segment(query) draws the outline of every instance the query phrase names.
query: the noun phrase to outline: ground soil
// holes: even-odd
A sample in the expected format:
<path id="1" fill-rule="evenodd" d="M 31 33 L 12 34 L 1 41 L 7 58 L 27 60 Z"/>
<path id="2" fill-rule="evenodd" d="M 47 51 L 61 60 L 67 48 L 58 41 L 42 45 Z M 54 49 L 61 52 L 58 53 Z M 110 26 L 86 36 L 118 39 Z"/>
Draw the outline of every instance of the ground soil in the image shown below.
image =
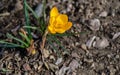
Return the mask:
<path id="1" fill-rule="evenodd" d="M 57 43 L 56 44 L 54 40 L 52 43 L 54 43 L 52 45 L 47 42 L 49 40 L 47 40 L 45 45 L 45 49 L 49 51 L 49 57 L 45 58 L 45 64 L 42 59 L 41 52 L 38 49 L 38 51 L 39 52 L 34 55 L 27 55 L 27 53 L 26 49 L 18 48 L 0 48 L 0 75 L 120 75 L 120 4 L 120 0 L 47 0 L 46 5 L 46 20 L 50 19 L 49 18 L 49 14 L 50 10 L 53 6 L 57 7 L 60 13 L 63 13 L 68 15 L 69 19 L 73 24 L 72 28 L 65 33 L 74 33 L 74 35 L 68 36 L 58 37 L 58 40 L 60 40 L 61 46 Z M 10 33 L 19 38 L 18 33 L 20 28 L 25 25 L 24 13 L 23 6 L 23 0 L 17 1 L 19 0 L 0 0 L 0 40 L 7 40 L 6 33 Z M 103 47 L 98 47 L 100 44 L 96 47 L 92 46 L 88 47 L 86 43 L 94 36 L 97 37 L 102 38 L 106 38 L 109 43 L 107 46 Z M 28 4 L 35 10 L 35 8 L 43 1 L 39 0 L 27 0 Z M 41 36 L 38 31 L 33 31 L 33 32 L 37 38 L 35 38 L 35 46 L 39 49 L 39 44 L 41 40 Z M 95 20 L 95 19 L 99 20 L 100 24 L 99 30 L 95 27 L 96 28 L 91 29 L 91 20 Z M 36 20 L 31 15 L 31 25 L 38 26 Z M 113 37 L 114 37 L 117 32 L 119 35 L 114 40 Z M 54 45 L 56 47 L 51 47 Z M 97 22 L 96 25 L 99 25 Z M 60 64 L 55 64 L 58 63 Z"/>

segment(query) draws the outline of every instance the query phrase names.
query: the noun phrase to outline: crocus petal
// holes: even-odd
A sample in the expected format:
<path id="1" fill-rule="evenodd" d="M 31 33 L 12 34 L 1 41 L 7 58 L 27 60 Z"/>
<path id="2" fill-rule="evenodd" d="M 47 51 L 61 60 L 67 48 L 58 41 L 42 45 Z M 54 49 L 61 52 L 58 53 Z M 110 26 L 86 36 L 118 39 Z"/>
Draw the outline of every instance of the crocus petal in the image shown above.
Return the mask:
<path id="1" fill-rule="evenodd" d="M 54 6 L 50 12 L 50 17 L 55 17 L 59 15 L 58 9 L 55 7 Z"/>
<path id="2" fill-rule="evenodd" d="M 71 22 L 68 22 L 66 26 L 65 25 L 65 30 L 69 30 L 71 28 L 72 24 Z"/>
<path id="3" fill-rule="evenodd" d="M 53 29 L 58 33 L 64 33 L 66 31 L 63 29 Z"/>
<path id="4" fill-rule="evenodd" d="M 49 21 L 50 25 L 51 25 L 55 24 L 55 17 L 51 17 Z"/>
<path id="5" fill-rule="evenodd" d="M 54 27 L 50 26 L 48 26 L 48 29 L 50 33 L 55 34 L 56 33 L 54 29 Z"/>
<path id="6" fill-rule="evenodd" d="M 56 18 L 57 24 L 55 25 L 60 25 L 58 24 L 64 25 L 68 22 L 68 18 L 67 15 L 61 14 Z"/>

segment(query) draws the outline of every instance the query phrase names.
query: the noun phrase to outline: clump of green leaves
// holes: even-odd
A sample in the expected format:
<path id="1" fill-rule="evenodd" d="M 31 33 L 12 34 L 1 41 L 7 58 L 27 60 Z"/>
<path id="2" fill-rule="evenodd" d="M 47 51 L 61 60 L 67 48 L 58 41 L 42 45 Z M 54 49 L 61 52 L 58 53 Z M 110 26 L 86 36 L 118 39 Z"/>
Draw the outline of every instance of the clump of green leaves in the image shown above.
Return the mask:
<path id="1" fill-rule="evenodd" d="M 19 32 L 20 36 L 26 40 L 26 42 L 23 40 L 16 37 L 11 34 L 7 33 L 7 37 L 16 41 L 18 43 L 14 43 L 8 42 L 4 40 L 0 40 L 1 45 L 0 46 L 3 47 L 17 47 L 26 48 L 30 45 L 30 41 L 32 38 L 31 34 L 31 30 L 30 29 L 26 29 L 27 33 L 28 31 L 28 36 L 24 35 L 23 33 Z M 24 0 L 24 6 L 25 16 L 26 24 L 24 25 L 29 26 L 30 25 L 28 13 L 28 9 L 26 4 L 26 0 Z"/>
<path id="2" fill-rule="evenodd" d="M 40 20 L 40 17 L 36 15 L 36 14 L 31 7 L 27 4 L 26 0 L 24 0 L 24 8 L 25 20 L 25 24 L 23 28 L 27 29 L 25 31 L 27 34 L 26 35 L 21 32 L 19 32 L 19 34 L 22 39 L 16 38 L 18 37 L 11 35 L 13 34 L 7 33 L 6 35 L 7 37 L 13 40 L 13 41 L 12 42 L 11 42 L 4 40 L 0 40 L 0 47 L 15 47 L 28 48 L 30 46 L 31 42 L 31 40 L 33 40 L 31 33 L 32 30 L 35 29 L 39 30 L 42 34 L 43 33 L 45 29 L 45 22 L 43 17 L 43 20 Z M 39 21 L 39 22 L 41 26 L 42 27 L 35 27 L 31 26 L 29 15 L 29 10 L 31 12 L 37 21 Z M 45 6 L 43 9 L 44 11 Z M 15 43 L 13 42 L 14 41 L 15 41 Z M 44 12 L 43 13 L 44 15 Z"/>
<path id="3" fill-rule="evenodd" d="M 20 34 L 20 36 L 25 39 L 25 41 L 22 40 L 15 37 L 14 36 L 8 33 L 7 33 L 7 37 L 9 37 L 11 39 L 15 40 L 17 42 L 17 44 L 16 43 L 11 43 L 4 40 L 0 40 L 1 45 L 0 45 L 1 47 L 21 47 L 21 48 L 26 48 L 29 47 L 30 44 L 30 38 L 28 36 L 25 36 L 23 33 L 20 32 L 19 34 Z M 25 42 L 26 41 L 26 42 Z"/>

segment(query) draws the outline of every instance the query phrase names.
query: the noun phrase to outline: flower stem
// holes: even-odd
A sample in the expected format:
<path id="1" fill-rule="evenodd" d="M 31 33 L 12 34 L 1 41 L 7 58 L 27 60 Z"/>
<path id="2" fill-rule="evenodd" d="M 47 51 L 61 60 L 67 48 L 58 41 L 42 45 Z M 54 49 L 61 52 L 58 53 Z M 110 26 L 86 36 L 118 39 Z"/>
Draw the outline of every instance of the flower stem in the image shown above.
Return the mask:
<path id="1" fill-rule="evenodd" d="M 40 45 L 40 49 L 42 56 L 42 60 L 45 65 L 44 53 L 44 49 L 45 50 L 44 48 L 46 39 L 46 37 L 48 33 L 48 29 L 46 29 L 44 34 L 42 38 L 42 41 Z"/>
<path id="2" fill-rule="evenodd" d="M 43 50 L 45 45 L 46 39 L 46 37 L 48 33 L 48 29 L 46 29 L 44 34 L 42 38 L 42 42 L 40 46 L 41 48 L 41 50 Z"/>

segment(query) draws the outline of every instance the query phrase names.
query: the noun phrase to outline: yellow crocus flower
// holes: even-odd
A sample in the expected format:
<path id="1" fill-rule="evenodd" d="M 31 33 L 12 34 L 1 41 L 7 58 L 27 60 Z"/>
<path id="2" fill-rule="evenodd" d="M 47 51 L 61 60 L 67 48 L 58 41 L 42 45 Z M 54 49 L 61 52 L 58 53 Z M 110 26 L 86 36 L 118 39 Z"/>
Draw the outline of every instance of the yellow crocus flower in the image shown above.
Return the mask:
<path id="1" fill-rule="evenodd" d="M 54 6 L 50 12 L 50 18 L 48 28 L 49 32 L 53 34 L 58 33 L 63 33 L 71 28 L 72 24 L 72 23 L 68 21 L 68 16 L 65 14 L 61 14 L 59 13 L 57 8 L 55 7 Z"/>

